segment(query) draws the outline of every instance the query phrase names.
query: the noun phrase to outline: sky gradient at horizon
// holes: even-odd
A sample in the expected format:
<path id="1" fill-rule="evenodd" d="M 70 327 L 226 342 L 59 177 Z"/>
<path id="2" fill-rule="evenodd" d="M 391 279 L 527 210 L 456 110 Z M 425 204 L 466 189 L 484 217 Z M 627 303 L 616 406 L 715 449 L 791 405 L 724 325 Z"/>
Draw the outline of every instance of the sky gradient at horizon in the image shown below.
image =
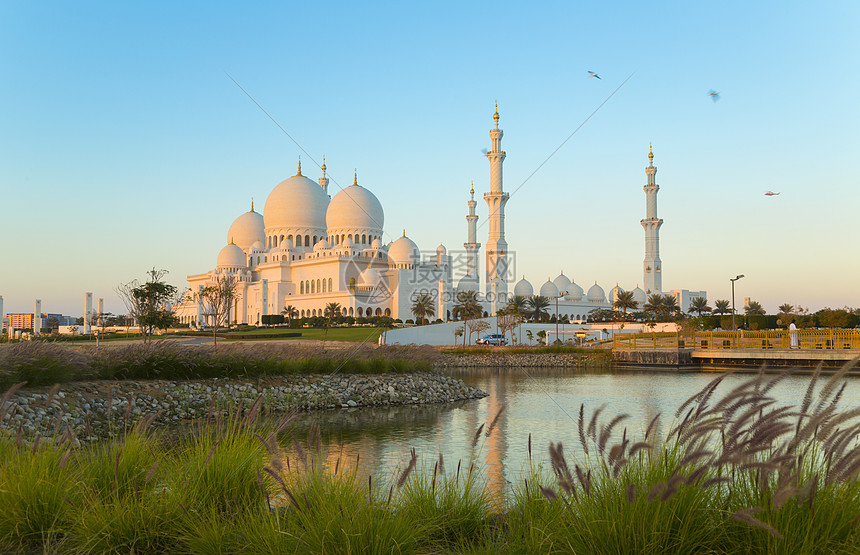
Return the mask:
<path id="1" fill-rule="evenodd" d="M 112 288 L 155 267 L 169 270 L 168 281 L 183 287 L 185 276 L 211 270 L 233 219 L 249 209 L 252 196 L 260 213 L 271 189 L 294 173 L 301 150 L 230 80 L 230 75 L 319 163 L 325 154 L 332 197 L 354 177 L 383 203 L 388 241 L 405 232 L 425 251 L 463 249 L 469 186 L 475 182 L 480 242 L 486 243 L 486 205 L 480 197 L 489 187 L 489 165 L 480 150 L 488 148 L 494 101 L 498 99 L 504 136 L 507 239 L 518 269 L 536 287 L 563 272 L 585 288 L 596 281 L 608 292 L 617 283 L 627 289 L 642 285 L 644 186 L 649 142 L 655 146 L 664 289 L 705 289 L 710 301 L 731 297 L 729 278 L 745 273 L 736 290 L 738 304 L 750 296 L 771 312 L 785 302 L 810 308 L 860 306 L 857 210 L 860 194 L 855 158 L 860 146 L 860 110 L 857 105 L 860 4 L 843 0 L 814 7 L 799 3 L 547 3 L 542 5 L 433 3 L 291 5 L 263 3 L 240 7 L 224 3 L 5 3 L 0 6 L 0 103 L 0 187 L 4 231 L 0 246 L 0 290 L 7 312 L 27 312 L 40 297 L 44 311 L 81 315 L 85 290 L 105 299 L 108 312 L 125 312 Z M 530 179 L 542 162 L 632 73 L 630 80 Z M 320 177 L 313 161 L 302 155 L 304 175 Z M 706 95 L 711 88 L 722 93 L 716 104 Z"/>

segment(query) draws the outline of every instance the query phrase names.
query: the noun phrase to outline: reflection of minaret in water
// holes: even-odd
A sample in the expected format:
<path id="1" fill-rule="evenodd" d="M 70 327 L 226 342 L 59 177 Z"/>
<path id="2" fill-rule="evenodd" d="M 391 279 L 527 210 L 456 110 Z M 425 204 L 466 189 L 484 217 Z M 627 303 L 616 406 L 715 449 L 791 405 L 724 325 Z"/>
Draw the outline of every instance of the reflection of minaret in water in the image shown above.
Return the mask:
<path id="1" fill-rule="evenodd" d="M 643 188 L 646 194 L 646 218 L 640 221 L 645 231 L 645 258 L 643 262 L 644 282 L 644 288 L 648 294 L 662 292 L 662 268 L 659 253 L 659 230 L 664 220 L 657 218 L 657 194 L 660 186 L 656 184 L 655 177 L 657 168 L 653 164 L 653 151 L 649 146 L 649 165 L 646 169 L 647 183 Z"/>
<path id="2" fill-rule="evenodd" d="M 492 148 L 486 155 L 490 163 L 490 192 L 483 194 L 489 208 L 489 234 L 486 253 L 486 291 L 491 308 L 490 314 L 494 315 L 506 300 L 507 286 L 507 260 L 508 248 L 504 234 L 504 207 L 509 198 L 508 194 L 503 192 L 503 164 L 506 154 L 501 148 L 501 140 L 504 132 L 499 128 L 499 114 L 497 104 L 494 116 L 495 127 L 490 132 Z"/>
<path id="3" fill-rule="evenodd" d="M 489 491 L 493 500 L 499 507 L 503 506 L 507 486 L 504 462 L 507 450 L 507 415 L 504 411 L 500 416 L 489 438 L 485 438 L 485 448 L 486 452 L 484 461 L 488 482 Z M 491 425 L 492 421 L 503 406 L 506 397 L 504 389 L 505 380 L 497 373 L 488 380 L 488 405 L 487 426 Z"/>
<path id="4" fill-rule="evenodd" d="M 468 242 L 463 243 L 467 253 L 466 268 L 466 273 L 478 282 L 478 255 L 481 245 L 477 240 L 477 225 L 478 217 L 475 212 L 477 202 L 474 198 L 474 186 L 473 183 L 470 193 L 472 198 L 468 201 L 469 213 L 466 217 L 468 224 Z"/>

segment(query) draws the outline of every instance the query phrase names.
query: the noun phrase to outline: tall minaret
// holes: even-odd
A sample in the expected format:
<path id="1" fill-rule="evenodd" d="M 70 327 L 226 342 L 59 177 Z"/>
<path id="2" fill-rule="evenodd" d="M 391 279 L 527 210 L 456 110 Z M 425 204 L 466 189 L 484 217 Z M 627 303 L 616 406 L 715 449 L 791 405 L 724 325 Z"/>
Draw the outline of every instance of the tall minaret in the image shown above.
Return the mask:
<path id="1" fill-rule="evenodd" d="M 478 268 L 479 252 L 481 244 L 476 242 L 477 236 L 477 225 L 478 217 L 475 212 L 477 202 L 474 198 L 474 183 L 470 191 L 471 198 L 468 202 L 469 212 L 466 218 L 468 225 L 468 242 L 463 243 L 467 253 L 466 266 L 466 273 L 478 283 Z"/>
<path id="2" fill-rule="evenodd" d="M 495 314 L 506 300 L 507 294 L 507 282 L 508 246 L 504 237 L 504 207 L 509 198 L 508 194 L 503 192 L 503 178 L 502 165 L 507 153 L 501 150 L 501 140 L 504 132 L 499 128 L 499 116 L 497 104 L 493 118 L 496 126 L 490 132 L 492 148 L 486 155 L 490 163 L 490 192 L 483 194 L 489 208 L 489 234 L 486 253 L 486 290 L 491 306 L 491 314 Z"/>
<path id="3" fill-rule="evenodd" d="M 318 180 L 319 184 L 327 195 L 327 190 L 329 182 L 329 178 L 326 177 L 326 171 L 325 156 L 323 156 L 323 162 L 321 167 L 322 173 L 322 177 Z"/>
<path id="4" fill-rule="evenodd" d="M 664 220 L 657 218 L 657 194 L 660 186 L 655 182 L 656 168 L 653 164 L 653 149 L 649 146 L 649 165 L 646 169 L 647 182 L 643 189 L 646 194 L 646 218 L 640 221 L 645 231 L 645 257 L 643 262 L 644 280 L 644 287 L 647 293 L 662 292 L 662 268 L 659 253 L 659 230 Z"/>

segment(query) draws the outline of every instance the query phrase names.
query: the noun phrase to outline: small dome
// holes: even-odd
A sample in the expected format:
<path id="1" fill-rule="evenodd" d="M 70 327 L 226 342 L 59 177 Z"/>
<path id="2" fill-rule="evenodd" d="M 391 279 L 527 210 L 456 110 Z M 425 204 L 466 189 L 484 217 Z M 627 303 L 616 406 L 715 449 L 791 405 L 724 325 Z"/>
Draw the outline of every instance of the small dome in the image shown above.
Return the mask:
<path id="1" fill-rule="evenodd" d="M 568 293 L 567 298 L 573 301 L 579 301 L 584 297 L 584 292 L 582 288 L 577 284 L 575 282 L 571 282 L 567 289 Z"/>
<path id="2" fill-rule="evenodd" d="M 620 293 L 624 292 L 623 288 L 621 288 L 621 287 L 617 285 L 611 289 L 609 301 L 613 304 L 614 304 L 616 300 L 617 300 Z"/>
<path id="3" fill-rule="evenodd" d="M 227 241 L 234 243 L 244 250 L 250 248 L 257 241 L 265 242 L 264 221 L 261 215 L 252 210 L 243 214 L 236 218 L 229 228 L 228 233 Z"/>
<path id="4" fill-rule="evenodd" d="M 283 240 L 279 242 L 278 247 L 279 249 L 284 251 L 289 250 L 294 248 L 294 246 L 292 240 L 288 238 L 284 238 Z"/>
<path id="5" fill-rule="evenodd" d="M 241 268 L 246 266 L 246 259 L 245 254 L 241 248 L 238 245 L 231 243 L 222 248 L 217 257 L 217 268 Z"/>
<path id="6" fill-rule="evenodd" d="M 320 239 L 313 248 L 314 252 L 317 252 L 328 249 L 328 244 L 325 238 Z"/>
<path id="7" fill-rule="evenodd" d="M 523 277 L 514 287 L 514 296 L 531 297 L 534 293 L 533 286 Z"/>
<path id="8" fill-rule="evenodd" d="M 587 296 L 588 301 L 598 303 L 606 302 L 604 290 L 596 283 L 589 288 Z"/>
<path id="9" fill-rule="evenodd" d="M 340 246 L 344 248 L 351 248 L 355 246 L 355 245 L 352 239 L 348 237 L 347 237 L 341 241 Z"/>
<path id="10" fill-rule="evenodd" d="M 369 267 L 362 271 L 357 280 L 357 286 L 368 286 L 375 287 L 379 283 L 380 279 L 380 275 L 373 269 Z"/>
<path id="11" fill-rule="evenodd" d="M 633 295 L 633 299 L 638 303 L 638 308 L 641 309 L 647 302 L 647 297 L 645 291 L 638 287 L 638 286 L 632 291 Z"/>
<path id="12" fill-rule="evenodd" d="M 263 242 L 259 240 L 256 240 L 251 247 L 252 251 L 257 251 L 261 252 L 265 250 L 265 246 Z"/>
<path id="13" fill-rule="evenodd" d="M 447 250 L 445 246 L 441 244 L 436 248 L 436 253 L 439 255 L 443 255 L 447 254 Z"/>
<path id="14" fill-rule="evenodd" d="M 551 281 L 547 281 L 541 286 L 539 291 L 539 295 L 549 298 L 556 297 L 559 295 L 559 291 L 555 284 Z"/>
<path id="15" fill-rule="evenodd" d="M 479 291 L 479 286 L 477 278 L 467 274 L 460 279 L 457 286 L 457 291 Z"/>
<path id="16" fill-rule="evenodd" d="M 419 261 L 419 252 L 416 244 L 404 234 L 404 236 L 396 240 L 389 246 L 388 253 L 389 262 L 396 264 L 417 264 Z"/>
<path id="17" fill-rule="evenodd" d="M 571 285 L 571 281 L 562 273 L 552 281 L 557 288 L 560 294 L 566 291 L 569 293 L 569 286 Z"/>
<path id="18" fill-rule="evenodd" d="M 371 243 L 371 248 L 376 250 L 380 250 L 382 247 L 382 243 L 379 237 L 376 237 Z"/>
<path id="19" fill-rule="evenodd" d="M 326 224 L 330 235 L 338 234 L 342 230 L 346 232 L 367 230 L 378 234 L 382 233 L 384 218 L 384 212 L 381 204 L 374 194 L 364 187 L 355 184 L 343 189 L 333 197 L 326 212 Z"/>
<path id="20" fill-rule="evenodd" d="M 296 175 L 283 181 L 274 188 L 266 200 L 263 217 L 266 229 L 283 228 L 294 228 L 311 229 L 322 231 L 326 230 L 326 211 L 329 205 L 329 197 L 318 184 L 302 175 Z"/>

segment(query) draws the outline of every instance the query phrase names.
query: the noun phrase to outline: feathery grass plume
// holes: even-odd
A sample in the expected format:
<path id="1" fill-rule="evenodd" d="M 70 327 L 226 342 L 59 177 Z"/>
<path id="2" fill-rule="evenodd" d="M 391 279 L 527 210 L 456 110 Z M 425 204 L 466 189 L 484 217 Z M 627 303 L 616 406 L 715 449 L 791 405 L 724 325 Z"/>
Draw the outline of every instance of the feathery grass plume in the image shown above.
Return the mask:
<path id="1" fill-rule="evenodd" d="M 608 461 L 610 465 L 613 465 L 616 460 L 622 455 L 623 448 L 623 444 L 615 444 L 610 448 L 608 456 Z"/>
<path id="2" fill-rule="evenodd" d="M 557 501 L 558 497 L 553 489 L 542 486 L 540 486 L 541 493 L 550 501 Z"/>
<path id="3" fill-rule="evenodd" d="M 828 400 L 840 381 L 844 378 L 849 371 L 860 362 L 860 357 L 856 357 L 845 364 L 829 378 L 819 393 L 819 401 L 816 408 L 813 412 L 817 413 Z"/>
<path id="4" fill-rule="evenodd" d="M 506 408 L 504 404 L 500 408 L 491 422 L 489 426 L 486 431 L 486 436 L 488 439 L 491 435 L 500 417 Z"/>
<path id="5" fill-rule="evenodd" d="M 732 483 L 732 478 L 725 476 L 718 476 L 709 479 L 702 483 L 702 488 L 705 489 L 709 488 L 709 487 L 723 483 Z"/>
<path id="6" fill-rule="evenodd" d="M 697 461 L 702 458 L 713 455 L 713 451 L 705 449 L 699 449 L 690 453 L 685 456 L 678 462 L 677 467 L 682 468 L 692 463 Z"/>
<path id="7" fill-rule="evenodd" d="M 646 498 L 649 503 L 653 501 L 657 496 L 659 494 L 666 488 L 666 483 L 661 481 L 652 486 L 648 493 Z"/>
<path id="8" fill-rule="evenodd" d="M 597 425 L 599 416 L 602 411 L 606 406 L 606 403 L 594 410 L 587 430 L 587 434 L 592 440 L 596 441 Z"/>
<path id="9" fill-rule="evenodd" d="M 781 371 L 769 380 L 760 391 L 761 395 L 766 395 L 770 390 L 788 377 L 792 376 L 798 372 L 799 368 L 797 367 L 794 367 Z"/>
<path id="10" fill-rule="evenodd" d="M 591 472 L 590 470 L 586 473 L 580 468 L 578 464 L 575 464 L 575 470 L 577 478 L 586 494 L 586 495 L 590 495 L 591 487 L 591 478 L 590 476 Z"/>
<path id="11" fill-rule="evenodd" d="M 780 539 L 784 537 L 774 528 L 770 525 L 755 518 L 756 517 L 751 516 L 764 510 L 760 508 L 754 507 L 752 508 L 743 509 L 732 514 L 729 518 L 738 520 L 765 530 L 773 536 Z"/>
<path id="12" fill-rule="evenodd" d="M 207 466 L 215 452 L 215 451 L 218 446 L 220 442 L 221 441 L 215 441 L 212 446 L 207 455 L 204 461 L 202 466 L 205 467 Z"/>
<path id="13" fill-rule="evenodd" d="M 798 434 L 800 432 L 802 421 L 804 417 L 808 416 L 808 411 L 812 402 L 816 383 L 821 373 L 823 367 L 823 363 L 819 363 L 816 368 L 810 381 L 800 407 L 797 425 Z"/>
<path id="14" fill-rule="evenodd" d="M 589 454 L 588 449 L 586 438 L 585 428 L 584 421 L 584 402 L 580 407 L 579 415 L 577 423 L 580 443 L 586 456 Z M 529 440 L 531 437 L 529 435 Z"/>
<path id="15" fill-rule="evenodd" d="M 471 448 L 474 449 L 476 446 L 479 438 L 480 438 L 482 431 L 484 427 L 484 424 L 481 424 L 478 428 L 474 436 L 471 444 Z"/>
<path id="16" fill-rule="evenodd" d="M 629 504 L 633 504 L 636 499 L 636 487 L 635 483 L 630 483 L 627 489 L 627 500 Z"/>
<path id="17" fill-rule="evenodd" d="M 5 416 L 6 412 L 8 409 L 7 402 L 11 396 L 27 382 L 20 382 L 11 386 L 5 393 L 0 401 L 0 422 Z"/>
<path id="18" fill-rule="evenodd" d="M 697 483 L 707 472 L 711 464 L 707 464 L 707 463 L 699 467 L 689 474 L 685 482 L 688 485 L 692 485 Z"/>
<path id="19" fill-rule="evenodd" d="M 294 437 L 292 438 L 294 447 L 295 451 L 296 450 L 298 457 L 304 468 L 308 468 L 308 461 L 307 454 L 298 441 Z"/>
<path id="20" fill-rule="evenodd" d="M 431 492 L 435 493 L 435 491 L 436 479 L 438 471 L 438 460 L 434 465 L 434 467 L 432 475 L 431 488 Z"/>
<path id="21" fill-rule="evenodd" d="M 439 455 L 438 462 L 437 461 L 439 471 L 443 476 L 445 475 L 445 471 L 443 454 L 440 451 Z"/>
<path id="22" fill-rule="evenodd" d="M 402 473 L 397 482 L 397 486 L 399 490 L 403 486 L 414 469 L 416 464 L 417 458 L 416 452 L 414 447 L 411 452 L 411 457 L 409 463 Z M 458 475 L 459 473 L 459 465 L 458 467 Z"/>
<path id="23" fill-rule="evenodd" d="M 660 413 L 657 413 L 652 419 L 646 429 L 645 435 L 643 441 L 648 442 L 651 432 L 654 430 L 660 416 Z"/>
<path id="24" fill-rule="evenodd" d="M 777 490 L 773 495 L 772 500 L 773 505 L 777 510 L 781 509 L 784 503 L 796 495 L 801 491 L 799 488 L 795 488 L 790 485 L 784 485 Z"/>
<path id="25" fill-rule="evenodd" d="M 604 453 L 606 444 L 611 435 L 613 428 L 620 422 L 629 417 L 628 413 L 615 416 L 606 426 L 605 424 L 602 429 L 599 440 L 598 448 L 601 455 Z"/>
<path id="26" fill-rule="evenodd" d="M 60 389 L 60 385 L 61 384 L 57 383 L 50 389 L 46 402 L 46 406 L 50 406 L 55 396 L 59 390 Z"/>
<path id="27" fill-rule="evenodd" d="M 372 476 L 370 473 L 368 476 L 368 498 L 372 503 L 373 498 L 372 493 Z"/>
<path id="28" fill-rule="evenodd" d="M 156 471 L 159 467 L 160 461 L 156 461 L 150 468 L 145 476 L 145 483 L 149 484 L 155 475 Z"/>
<path id="29" fill-rule="evenodd" d="M 568 495 L 572 493 L 574 488 L 572 475 L 564 457 L 563 448 L 561 443 L 556 444 L 550 443 L 549 450 L 552 468 L 557 478 L 559 485 Z"/>

